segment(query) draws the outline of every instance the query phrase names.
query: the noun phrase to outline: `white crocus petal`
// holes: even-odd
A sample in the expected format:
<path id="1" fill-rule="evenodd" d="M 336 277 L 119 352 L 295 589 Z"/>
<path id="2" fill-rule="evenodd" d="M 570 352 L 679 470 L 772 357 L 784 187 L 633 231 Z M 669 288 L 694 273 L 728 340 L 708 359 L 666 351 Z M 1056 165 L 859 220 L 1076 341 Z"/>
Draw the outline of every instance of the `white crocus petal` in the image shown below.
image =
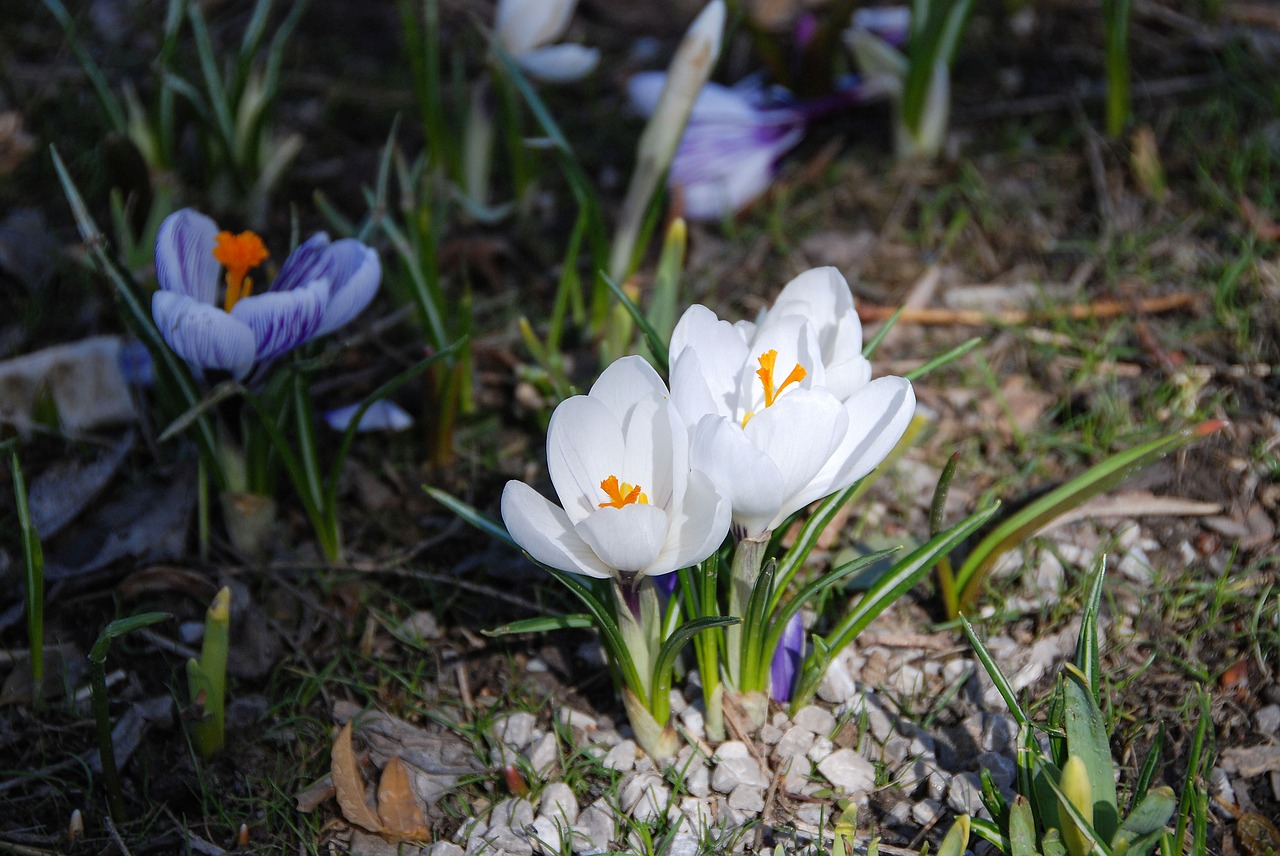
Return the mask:
<path id="1" fill-rule="evenodd" d="M 772 459 L 752 443 L 741 428 L 728 419 L 712 415 L 703 418 L 695 428 L 691 448 L 691 464 L 694 469 L 706 473 L 731 505 L 733 523 L 752 537 L 763 533 L 778 514 L 785 486 L 784 477 Z"/>
<path id="2" fill-rule="evenodd" d="M 768 311 L 769 316 L 793 314 L 805 317 L 816 331 L 826 372 L 824 385 L 840 400 L 845 400 L 870 380 L 872 366 L 862 355 L 863 340 L 861 323 L 856 313 L 852 292 L 843 276 L 834 267 L 822 267 L 809 270 L 792 279 L 784 288 Z"/>
<path id="3" fill-rule="evenodd" d="M 731 417 L 732 413 L 729 409 L 736 400 L 736 383 L 732 402 L 725 396 L 714 396 L 708 384 L 712 377 L 702 370 L 699 354 L 693 350 L 688 350 L 671 362 L 672 399 L 686 424 L 696 426 L 704 416 Z M 721 378 L 734 378 L 730 373 Z"/>
<path id="4" fill-rule="evenodd" d="M 847 401 L 844 406 L 849 415 L 849 429 L 827 464 L 815 478 L 803 497 L 805 504 L 845 488 L 867 475 L 886 458 L 905 432 L 915 411 L 915 397 L 910 382 L 901 377 L 883 377 L 872 381 Z"/>
<path id="5" fill-rule="evenodd" d="M 537 561 L 555 568 L 596 578 L 606 579 L 614 576 L 614 572 L 603 563 L 575 531 L 564 511 L 544 498 L 529 486 L 517 481 L 509 481 L 504 489 L 501 501 L 501 515 L 511 537 L 524 550 Z"/>
<path id="6" fill-rule="evenodd" d="M 169 347 L 199 373 L 203 370 L 214 369 L 227 371 L 237 379 L 243 379 L 253 366 L 256 347 L 254 333 L 246 324 L 213 306 L 198 302 L 187 295 L 169 291 L 157 291 L 153 296 L 152 310 L 155 323 Z"/>
<path id="7" fill-rule="evenodd" d="M 774 406 L 766 408 L 750 420 L 743 432 L 749 441 L 772 460 L 783 478 L 779 512 L 768 528 L 775 528 L 786 517 L 807 504 L 806 493 L 840 446 L 849 426 L 849 417 L 842 404 L 824 389 L 794 391 L 780 398 Z"/>
<path id="8" fill-rule="evenodd" d="M 517 56 L 558 39 L 566 30 L 578 0 L 500 0 L 495 16 L 495 36 L 506 50 Z"/>
<path id="9" fill-rule="evenodd" d="M 612 411 L 600 400 L 581 395 L 572 397 L 561 403 L 553 412 L 548 429 L 547 451 L 548 471 L 554 488 L 569 518 L 575 525 L 597 510 L 599 502 L 607 499 L 600 486 L 601 480 L 612 474 L 624 481 L 632 481 L 626 473 L 617 473 L 626 452 L 621 425 Z"/>
<path id="10" fill-rule="evenodd" d="M 304 287 L 288 291 L 267 292 L 238 300 L 229 315 L 251 328 L 257 345 L 256 362 L 265 363 L 314 337 L 318 331 L 329 295 L 329 280 L 321 279 L 312 281 Z"/>
<path id="11" fill-rule="evenodd" d="M 639 573 L 652 564 L 666 542 L 669 520 L 667 512 L 657 506 L 634 503 L 620 508 L 606 507 L 597 511 L 575 525 L 575 530 L 605 565 L 624 573 Z"/>
<path id="12" fill-rule="evenodd" d="M 522 69 L 532 77 L 545 83 L 558 84 L 575 82 L 586 77 L 594 71 L 599 64 L 600 54 L 598 49 L 577 44 L 565 43 L 540 48 L 517 55 L 516 59 Z"/>
<path id="13" fill-rule="evenodd" d="M 740 332 L 732 325 L 717 318 L 711 310 L 696 303 L 684 312 L 673 331 L 669 351 L 669 358 L 673 366 L 677 365 L 687 352 L 697 357 L 697 373 L 711 398 L 716 413 L 729 417 L 734 416 L 739 383 L 739 374 L 745 363 L 754 358 Z M 685 385 L 676 382 L 673 368 L 673 395 L 687 423 L 694 424 L 706 411 L 694 410 L 695 403 L 682 401 Z"/>
<path id="14" fill-rule="evenodd" d="M 687 489 L 677 511 L 670 519 L 666 542 L 662 551 L 644 572 L 650 575 L 662 575 L 694 564 L 712 554 L 725 539 L 731 520 L 731 507 L 728 499 L 719 493 L 710 478 L 702 471 L 694 470 L 688 473 Z"/>
<path id="15" fill-rule="evenodd" d="M 191 209 L 182 209 L 165 218 L 158 231 L 155 248 L 156 273 L 159 286 L 162 291 L 184 294 L 203 304 L 211 305 L 215 303 L 220 277 L 221 266 L 213 254 L 219 227 L 210 218 Z"/>
<path id="16" fill-rule="evenodd" d="M 361 433 L 375 431 L 401 431 L 413 426 L 413 419 L 407 412 L 393 402 L 385 399 L 372 403 L 361 417 L 356 430 Z M 361 404 L 354 404 L 325 412 L 324 417 L 327 425 L 332 429 L 339 432 L 347 430 Z"/>
<path id="17" fill-rule="evenodd" d="M 353 239 L 343 239 L 331 244 L 326 253 L 329 263 L 328 276 L 331 284 L 329 297 L 316 336 L 325 335 L 344 326 L 365 310 L 377 293 L 381 278 L 381 267 L 377 252 Z"/>
<path id="18" fill-rule="evenodd" d="M 688 434 L 670 399 L 652 395 L 641 399 L 629 412 L 623 424 L 625 450 L 621 466 L 622 480 L 642 487 L 650 504 L 660 507 L 671 507 L 683 501 L 688 469 Z"/>
<path id="19" fill-rule="evenodd" d="M 601 374 L 589 391 L 590 397 L 604 404 L 616 417 L 621 424 L 637 402 L 648 395 L 667 396 L 668 390 L 658 373 L 644 358 L 637 356 L 627 356 L 614 361 Z"/>

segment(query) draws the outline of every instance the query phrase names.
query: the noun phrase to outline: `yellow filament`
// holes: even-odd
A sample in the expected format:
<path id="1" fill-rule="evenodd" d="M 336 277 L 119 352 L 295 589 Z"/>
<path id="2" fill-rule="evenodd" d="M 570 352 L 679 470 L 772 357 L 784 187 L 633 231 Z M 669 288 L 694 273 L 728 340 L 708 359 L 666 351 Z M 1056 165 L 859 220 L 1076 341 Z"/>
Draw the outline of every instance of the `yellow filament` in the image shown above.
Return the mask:
<path id="1" fill-rule="evenodd" d="M 600 486 L 610 500 L 597 504 L 601 508 L 608 507 L 621 508 L 630 504 L 649 504 L 648 498 L 639 485 L 634 485 L 624 482 L 620 482 L 616 476 L 612 475 L 601 482 Z"/>
<path id="2" fill-rule="evenodd" d="M 212 254 L 226 270 L 226 294 L 224 304 L 225 310 L 229 312 L 240 299 L 252 294 L 253 280 L 247 276 L 248 271 L 261 263 L 270 255 L 259 235 L 249 230 L 236 235 L 223 230 L 216 237 L 216 244 Z"/>

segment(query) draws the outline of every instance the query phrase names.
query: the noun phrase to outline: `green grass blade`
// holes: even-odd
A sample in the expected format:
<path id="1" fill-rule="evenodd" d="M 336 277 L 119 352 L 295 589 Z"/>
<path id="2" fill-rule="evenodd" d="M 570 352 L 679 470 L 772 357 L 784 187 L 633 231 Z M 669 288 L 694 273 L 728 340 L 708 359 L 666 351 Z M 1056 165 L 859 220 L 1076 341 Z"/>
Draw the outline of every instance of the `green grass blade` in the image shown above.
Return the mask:
<path id="1" fill-rule="evenodd" d="M 770 603 L 770 612 L 775 611 L 792 578 L 811 553 L 822 533 L 834 518 L 840 509 L 853 495 L 857 488 L 856 483 L 847 488 L 824 499 L 801 528 L 793 544 L 782 557 L 778 565 L 776 589 Z"/>
<path id="2" fill-rule="evenodd" d="M 1212 720 L 1209 694 L 1201 688 L 1199 697 L 1200 714 L 1187 759 L 1187 770 L 1178 809 L 1178 816 L 1173 840 L 1178 848 L 1185 840 L 1186 827 L 1193 814 L 1193 802 L 1199 783 L 1202 767 L 1206 766 L 1208 744 Z"/>
<path id="3" fill-rule="evenodd" d="M 656 329 L 651 325 L 641 309 L 628 297 L 620 286 L 608 275 L 601 271 L 600 276 L 602 280 L 639 328 L 644 336 L 657 368 L 662 375 L 668 373 L 669 353 L 666 342 Z"/>
<path id="4" fill-rule="evenodd" d="M 960 607 L 965 610 L 971 606 L 986 575 L 1001 555 L 1019 545 L 1046 524 L 1121 481 L 1135 470 L 1160 457 L 1221 428 L 1225 422 L 1213 421 L 1170 434 L 1108 458 L 1012 515 L 998 526 L 978 544 L 957 573 L 956 580 L 960 595 Z"/>
<path id="5" fill-rule="evenodd" d="M 914 381 L 963 356 L 983 342 L 982 337 L 973 337 L 960 345 L 928 361 L 919 367 L 904 374 L 905 379 Z"/>
<path id="6" fill-rule="evenodd" d="M 124 109 L 110 87 L 100 68 L 81 42 L 74 21 L 60 0 L 42 0 L 43 5 L 54 17 L 63 29 L 71 48 L 92 86 L 99 102 L 106 114 L 113 131 L 123 136 L 128 135 L 128 123 Z"/>
<path id="7" fill-rule="evenodd" d="M 29 653 L 29 663 L 32 681 L 32 701 L 35 708 L 41 708 L 44 677 L 44 562 L 41 542 L 30 516 L 27 491 L 24 476 L 16 449 L 10 449 L 11 475 L 23 549 L 25 609 L 27 614 Z"/>
<path id="8" fill-rule="evenodd" d="M 1134 792 L 1129 809 L 1132 813 L 1135 806 L 1143 799 L 1150 788 L 1160 764 L 1160 760 L 1165 738 L 1165 724 L 1161 722 L 1141 769 L 1134 784 Z"/>
<path id="9" fill-rule="evenodd" d="M 870 359 L 874 354 L 889 332 L 898 322 L 900 317 L 905 310 L 905 306 L 897 309 L 884 321 L 871 339 L 863 346 L 863 354 L 864 358 Z"/>
<path id="10" fill-rule="evenodd" d="M 1090 589 L 1087 595 L 1075 652 L 1075 664 L 1085 678 L 1086 685 L 1096 702 L 1100 703 L 1100 689 L 1099 685 L 1100 669 L 1100 656 L 1097 621 L 1106 569 L 1106 557 L 1104 554 L 1099 560 L 1097 569 L 1092 579 Z"/>
<path id="11" fill-rule="evenodd" d="M 994 821 L 978 818 L 970 818 L 970 832 L 988 842 L 1008 856 L 1020 856 L 1012 852 L 1010 839 L 1002 833 L 999 826 Z"/>
<path id="12" fill-rule="evenodd" d="M 1030 719 L 1017 701 L 1016 694 L 1007 678 L 966 617 L 962 614 L 959 618 L 963 632 L 974 651 L 977 658 L 986 671 L 1009 710 L 1021 727 L 1030 728 L 1031 724 Z"/>
<path id="13" fill-rule="evenodd" d="M 564 629 L 579 629 L 595 627 L 595 622 L 591 615 L 584 613 L 574 613 L 554 616 L 546 616 L 511 622 L 492 629 L 480 631 L 484 636 L 493 637 L 531 633 L 540 633 Z"/>

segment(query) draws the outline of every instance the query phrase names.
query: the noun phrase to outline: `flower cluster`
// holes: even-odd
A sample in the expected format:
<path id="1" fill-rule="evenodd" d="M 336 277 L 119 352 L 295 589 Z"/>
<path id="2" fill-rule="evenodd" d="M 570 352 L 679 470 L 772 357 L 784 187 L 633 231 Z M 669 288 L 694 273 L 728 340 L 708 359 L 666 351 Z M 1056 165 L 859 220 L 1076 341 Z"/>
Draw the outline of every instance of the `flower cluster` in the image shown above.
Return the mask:
<path id="1" fill-rule="evenodd" d="M 553 411 L 548 433 L 546 466 L 560 506 L 516 480 L 503 490 L 502 515 L 512 541 L 548 568 L 602 581 L 613 591 L 612 658 L 623 674 L 628 712 L 645 749 L 662 756 L 669 746 L 665 700 L 672 654 L 666 649 L 684 609 L 697 618 L 683 639 L 713 627 L 725 628 L 726 681 L 732 690 L 789 698 L 806 649 L 799 603 L 765 609 L 745 628 L 748 601 L 762 606 L 774 599 L 771 577 L 756 589 L 771 533 L 807 505 L 847 489 L 883 461 L 904 434 L 915 408 L 911 383 L 900 377 L 871 378 L 871 366 L 862 353 L 862 330 L 848 285 L 836 270 L 822 267 L 795 277 L 758 321 L 730 324 L 699 304 L 688 309 L 675 327 L 669 350 L 670 390 L 643 357 L 622 357 L 607 368 L 587 395 L 572 396 Z M 720 609 L 713 568 L 701 583 L 684 576 L 681 597 L 668 603 L 675 572 L 705 563 L 719 551 L 731 529 L 736 539 L 727 610 Z M 717 711 L 715 655 L 700 656 L 710 729 Z M 598 618 L 608 610 L 599 600 L 593 610 Z"/>

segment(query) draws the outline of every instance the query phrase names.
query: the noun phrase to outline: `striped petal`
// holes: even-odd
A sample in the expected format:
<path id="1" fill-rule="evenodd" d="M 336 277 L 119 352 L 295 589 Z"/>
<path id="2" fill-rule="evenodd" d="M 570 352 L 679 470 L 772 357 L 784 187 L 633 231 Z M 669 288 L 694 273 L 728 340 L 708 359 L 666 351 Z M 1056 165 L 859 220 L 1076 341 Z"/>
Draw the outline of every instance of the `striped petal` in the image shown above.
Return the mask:
<path id="1" fill-rule="evenodd" d="M 169 347 L 189 365 L 199 377 L 206 369 L 228 370 L 236 379 L 242 379 L 252 368 L 255 358 L 255 340 L 253 331 L 244 323 L 218 308 L 201 303 L 186 295 L 168 291 L 158 291 L 153 296 L 153 319 Z"/>
<path id="2" fill-rule="evenodd" d="M 379 258 L 375 251 L 355 239 L 342 239 L 330 245 L 325 255 L 326 275 L 331 284 L 328 303 L 325 309 L 317 335 L 325 335 L 346 325 L 362 312 L 374 298 L 380 285 L 381 269 Z"/>
<path id="3" fill-rule="evenodd" d="M 191 209 L 182 209 L 166 217 L 158 231 L 155 249 L 156 276 L 161 290 L 186 295 L 202 304 L 215 305 L 221 267 L 213 255 L 218 228 L 212 219 Z"/>
<path id="4" fill-rule="evenodd" d="M 266 363 L 315 336 L 320 324 L 329 294 L 329 284 L 326 279 L 313 281 L 303 288 L 281 292 L 274 291 L 245 298 L 236 303 L 230 315 L 251 328 L 256 344 L 256 362 Z"/>
<path id="5" fill-rule="evenodd" d="M 286 259 L 270 288 L 271 292 L 290 291 L 303 287 L 313 280 L 321 278 L 332 278 L 328 272 L 328 252 L 331 245 L 327 233 L 320 232 L 313 235 L 294 250 Z"/>

